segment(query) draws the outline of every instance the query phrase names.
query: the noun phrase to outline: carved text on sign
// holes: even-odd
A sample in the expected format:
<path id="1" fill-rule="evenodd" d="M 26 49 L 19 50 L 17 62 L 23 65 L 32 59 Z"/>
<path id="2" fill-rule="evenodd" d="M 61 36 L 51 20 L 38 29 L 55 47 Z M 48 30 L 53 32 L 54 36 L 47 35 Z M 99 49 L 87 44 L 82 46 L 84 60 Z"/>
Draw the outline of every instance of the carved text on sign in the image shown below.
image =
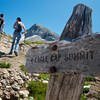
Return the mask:
<path id="1" fill-rule="evenodd" d="M 61 53 L 63 52 L 59 51 L 57 52 L 59 53 L 53 53 L 50 55 L 45 55 L 47 56 L 43 55 L 39 55 L 35 57 L 34 56 L 31 60 L 32 63 L 48 63 L 59 62 L 63 57 L 63 62 L 73 61 L 71 60 L 75 61 L 86 60 L 93 60 L 94 56 L 94 51 L 90 50 L 87 51 L 82 51 L 75 53 L 76 52 L 71 53 L 73 52 L 69 53 L 66 54 L 66 52 L 63 56 Z"/>

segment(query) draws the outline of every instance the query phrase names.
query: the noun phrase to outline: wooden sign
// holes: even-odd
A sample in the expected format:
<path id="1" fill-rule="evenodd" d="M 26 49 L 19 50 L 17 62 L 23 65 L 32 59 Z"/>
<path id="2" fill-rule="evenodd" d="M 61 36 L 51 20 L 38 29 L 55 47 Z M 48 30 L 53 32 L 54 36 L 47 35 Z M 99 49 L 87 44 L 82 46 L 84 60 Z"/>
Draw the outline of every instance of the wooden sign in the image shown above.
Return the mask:
<path id="1" fill-rule="evenodd" d="M 73 71 L 76 71 L 82 74 L 87 75 L 100 75 L 100 35 L 98 34 L 90 35 L 89 35 L 79 40 L 77 40 L 74 42 L 61 41 L 54 43 L 50 45 L 46 45 L 39 47 L 34 47 L 28 50 L 27 55 L 26 67 L 29 72 L 44 73 L 65 73 Z"/>

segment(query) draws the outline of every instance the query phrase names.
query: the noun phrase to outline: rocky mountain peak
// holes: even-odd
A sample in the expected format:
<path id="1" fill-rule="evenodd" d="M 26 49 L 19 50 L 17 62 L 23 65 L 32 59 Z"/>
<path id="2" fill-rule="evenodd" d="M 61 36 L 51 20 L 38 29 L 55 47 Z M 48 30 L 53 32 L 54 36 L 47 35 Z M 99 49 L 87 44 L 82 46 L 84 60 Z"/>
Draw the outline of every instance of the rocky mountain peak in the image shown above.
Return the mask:
<path id="1" fill-rule="evenodd" d="M 45 39 L 47 41 L 54 41 L 59 39 L 59 36 L 55 33 L 50 31 L 50 30 L 43 26 L 38 24 L 34 24 L 32 27 L 27 30 L 27 35 L 26 33 L 25 38 L 29 38 L 30 36 L 30 38 L 35 35 L 41 36 L 40 37 L 41 39 Z"/>
<path id="2" fill-rule="evenodd" d="M 42 32 L 40 31 L 44 32 L 48 32 L 52 34 L 53 34 L 53 32 L 50 31 L 50 30 L 43 26 L 39 24 L 35 24 L 27 31 L 31 30 L 32 32 L 34 29 L 34 32 Z M 55 34 L 56 33 L 54 33 L 54 34 Z"/>

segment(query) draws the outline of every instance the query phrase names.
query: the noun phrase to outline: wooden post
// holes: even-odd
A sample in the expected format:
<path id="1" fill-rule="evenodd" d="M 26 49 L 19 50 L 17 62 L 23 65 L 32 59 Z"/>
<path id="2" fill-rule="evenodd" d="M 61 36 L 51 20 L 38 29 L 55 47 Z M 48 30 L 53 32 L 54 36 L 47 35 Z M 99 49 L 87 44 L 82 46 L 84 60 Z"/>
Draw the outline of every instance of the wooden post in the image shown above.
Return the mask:
<path id="1" fill-rule="evenodd" d="M 81 95 L 83 87 L 84 80 L 84 76 L 77 73 L 72 73 L 70 74 L 63 74 L 55 75 L 57 74 L 53 75 L 51 74 L 49 82 L 48 89 L 46 96 L 46 99 L 44 100 L 80 100 Z"/>
<path id="2" fill-rule="evenodd" d="M 82 88 L 83 90 L 84 77 L 81 75 L 77 73 L 75 74 L 71 73 L 73 74 L 65 74 L 51 75 L 49 82 L 48 88 L 46 96 L 46 99 L 44 100 L 80 100 L 81 98 Z M 91 14 L 92 10 L 88 7 L 82 4 L 80 4 L 76 6 L 75 5 L 72 16 L 71 17 L 66 25 L 62 34 L 60 38 L 60 40 L 67 40 L 72 41 L 72 39 L 75 39 L 79 37 L 79 36 L 86 35 L 90 33 L 92 33 L 92 25 Z"/>

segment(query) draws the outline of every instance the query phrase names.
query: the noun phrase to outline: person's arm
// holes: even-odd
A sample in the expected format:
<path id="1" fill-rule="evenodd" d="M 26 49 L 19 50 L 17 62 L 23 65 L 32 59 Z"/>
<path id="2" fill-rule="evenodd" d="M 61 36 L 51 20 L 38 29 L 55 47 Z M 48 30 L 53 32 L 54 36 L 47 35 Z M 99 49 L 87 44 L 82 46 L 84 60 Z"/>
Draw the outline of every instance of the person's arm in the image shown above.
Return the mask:
<path id="1" fill-rule="evenodd" d="M 22 22 L 22 27 L 24 30 L 24 34 L 26 34 L 26 32 L 27 34 L 26 29 L 23 23 Z"/>
<path id="2" fill-rule="evenodd" d="M 14 30 L 15 29 L 16 23 L 16 21 L 13 26 Z"/>
<path id="3" fill-rule="evenodd" d="M 25 27 L 23 27 L 24 31 L 24 35 L 25 34 L 27 33 Z"/>
<path id="4" fill-rule="evenodd" d="M 1 33 L 2 32 L 3 32 L 4 27 L 5 23 L 5 21 L 2 25 Z"/>

